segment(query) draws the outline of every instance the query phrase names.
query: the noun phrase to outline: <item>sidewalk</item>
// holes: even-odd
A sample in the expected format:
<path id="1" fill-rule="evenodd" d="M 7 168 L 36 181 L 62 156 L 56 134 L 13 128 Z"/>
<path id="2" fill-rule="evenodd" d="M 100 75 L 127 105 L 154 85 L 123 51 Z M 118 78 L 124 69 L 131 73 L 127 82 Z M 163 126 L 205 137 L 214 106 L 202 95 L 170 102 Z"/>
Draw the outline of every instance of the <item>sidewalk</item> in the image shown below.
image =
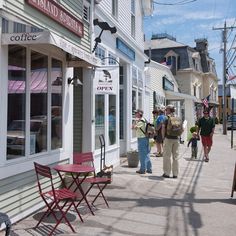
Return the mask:
<path id="1" fill-rule="evenodd" d="M 181 145 L 180 172 L 178 179 L 166 179 L 162 178 L 162 158 L 152 157 L 153 169 L 153 174 L 139 175 L 135 173 L 136 169 L 128 168 L 126 161 L 115 169 L 112 184 L 104 191 L 107 197 L 111 208 L 106 207 L 101 199 L 95 211 L 95 217 L 88 213 L 82 215 L 85 223 L 81 223 L 72 212 L 70 218 L 77 233 L 73 234 L 65 224 L 60 224 L 57 230 L 57 235 L 106 236 L 122 236 L 126 235 L 133 236 L 216 236 L 231 236 L 236 234 L 236 191 L 233 199 L 230 199 L 236 155 L 236 150 L 230 148 L 230 139 L 222 134 L 218 125 L 214 137 L 214 144 L 210 156 L 210 162 L 206 163 L 202 161 L 203 157 L 201 145 L 199 141 L 199 159 L 190 161 L 191 149 L 186 147 L 186 144 Z M 33 229 L 42 210 L 18 223 L 13 226 L 11 236 L 44 236 L 49 224 L 48 221 L 38 229 Z M 5 234 L 1 231 L 0 236 Z"/>

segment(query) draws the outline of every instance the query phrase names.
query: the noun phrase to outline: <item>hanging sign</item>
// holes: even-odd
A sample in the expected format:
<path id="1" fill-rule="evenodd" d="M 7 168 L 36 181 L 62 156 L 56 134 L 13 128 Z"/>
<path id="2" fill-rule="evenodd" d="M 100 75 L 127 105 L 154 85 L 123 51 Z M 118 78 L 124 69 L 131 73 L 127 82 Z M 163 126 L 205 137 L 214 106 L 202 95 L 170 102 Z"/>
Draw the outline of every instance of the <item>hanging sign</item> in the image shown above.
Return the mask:
<path id="1" fill-rule="evenodd" d="M 95 72 L 94 81 L 94 89 L 96 94 L 116 94 L 117 92 L 118 83 L 119 79 L 119 67 L 115 66 L 116 67 L 111 66 L 109 67 L 96 68 Z"/>

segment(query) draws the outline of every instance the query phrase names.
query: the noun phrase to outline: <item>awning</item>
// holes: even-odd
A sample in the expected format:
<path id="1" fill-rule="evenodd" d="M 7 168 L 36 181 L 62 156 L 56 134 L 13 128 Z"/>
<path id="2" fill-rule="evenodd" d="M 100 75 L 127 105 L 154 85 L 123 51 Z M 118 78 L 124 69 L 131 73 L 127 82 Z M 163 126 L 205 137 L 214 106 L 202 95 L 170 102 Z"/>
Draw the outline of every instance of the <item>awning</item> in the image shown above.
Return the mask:
<path id="1" fill-rule="evenodd" d="M 76 57 L 85 61 L 91 65 L 98 66 L 100 65 L 100 60 L 92 55 L 93 54 L 88 53 L 69 41 L 54 33 L 47 30 L 44 30 L 40 32 L 18 33 L 4 33 L 3 32 L 1 42 L 2 40 L 2 45 L 21 44 L 21 45 L 36 44 L 50 44 L 55 46 L 61 49 L 70 54 L 74 57 Z"/>
<path id="2" fill-rule="evenodd" d="M 167 90 L 165 91 L 166 97 L 166 99 L 171 100 L 183 100 L 187 99 L 192 100 L 195 102 L 197 100 L 196 97 L 191 95 L 177 92 Z"/>

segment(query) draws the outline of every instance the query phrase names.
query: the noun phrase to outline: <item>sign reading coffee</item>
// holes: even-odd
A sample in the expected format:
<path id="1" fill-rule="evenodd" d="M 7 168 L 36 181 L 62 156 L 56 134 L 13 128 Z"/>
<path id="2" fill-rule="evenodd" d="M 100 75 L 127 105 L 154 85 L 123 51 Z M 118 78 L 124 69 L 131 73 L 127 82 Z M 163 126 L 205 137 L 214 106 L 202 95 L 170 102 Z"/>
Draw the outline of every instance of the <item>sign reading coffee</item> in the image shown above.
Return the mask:
<path id="1" fill-rule="evenodd" d="M 26 0 L 28 4 L 34 7 L 59 23 L 65 27 L 69 30 L 74 33 L 80 37 L 83 37 L 84 32 L 83 25 L 79 20 L 67 11 L 54 1 L 52 0 Z"/>

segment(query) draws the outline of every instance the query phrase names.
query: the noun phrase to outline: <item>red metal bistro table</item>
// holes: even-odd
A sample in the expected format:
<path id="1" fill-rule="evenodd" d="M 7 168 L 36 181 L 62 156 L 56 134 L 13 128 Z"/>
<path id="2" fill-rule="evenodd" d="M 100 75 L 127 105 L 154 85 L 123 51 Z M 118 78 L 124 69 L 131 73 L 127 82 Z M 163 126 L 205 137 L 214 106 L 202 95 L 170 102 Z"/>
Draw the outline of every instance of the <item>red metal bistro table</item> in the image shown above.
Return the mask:
<path id="1" fill-rule="evenodd" d="M 82 196 L 82 198 L 80 201 L 81 203 L 84 199 L 91 213 L 94 215 L 94 214 L 85 194 L 81 185 L 87 177 L 88 177 L 89 173 L 94 172 L 94 167 L 84 165 L 74 164 L 58 164 L 60 165 L 56 165 L 53 169 L 57 171 L 60 177 L 62 182 L 64 183 L 64 179 L 63 178 L 62 173 L 70 173 L 71 176 L 73 181 L 72 182 L 69 186 L 68 188 L 71 188 L 74 182 L 76 187 L 76 188 L 71 190 L 76 191 L 78 188 Z"/>

